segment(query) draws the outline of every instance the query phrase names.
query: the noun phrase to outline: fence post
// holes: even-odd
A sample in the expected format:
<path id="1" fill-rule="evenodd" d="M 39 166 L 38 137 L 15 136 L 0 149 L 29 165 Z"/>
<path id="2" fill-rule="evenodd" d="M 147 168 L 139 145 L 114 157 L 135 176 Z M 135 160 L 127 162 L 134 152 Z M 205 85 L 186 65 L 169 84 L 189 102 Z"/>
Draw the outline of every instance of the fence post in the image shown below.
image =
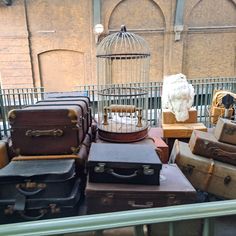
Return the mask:
<path id="1" fill-rule="evenodd" d="M 3 127 L 3 131 L 5 136 L 7 136 L 7 121 L 6 116 L 7 116 L 4 104 L 3 97 L 2 88 L 2 84 L 0 80 L 0 102 L 1 112 Z M 0 126 L 0 139 L 2 139 L 2 129 Z M 1 80 L 1 76 L 0 78 Z"/>

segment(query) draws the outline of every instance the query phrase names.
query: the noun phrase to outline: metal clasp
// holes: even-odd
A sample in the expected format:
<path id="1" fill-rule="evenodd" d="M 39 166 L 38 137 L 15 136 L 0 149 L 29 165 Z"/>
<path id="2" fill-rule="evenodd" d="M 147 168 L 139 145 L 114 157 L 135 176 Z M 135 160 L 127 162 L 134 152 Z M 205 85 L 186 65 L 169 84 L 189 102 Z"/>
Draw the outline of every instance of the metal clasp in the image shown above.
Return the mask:
<path id="1" fill-rule="evenodd" d="M 105 163 L 98 163 L 97 166 L 94 167 L 94 172 L 99 173 L 103 173 L 105 170 Z"/>
<path id="2" fill-rule="evenodd" d="M 144 175 L 153 175 L 154 173 L 154 169 L 150 169 L 150 165 L 143 165 L 143 171 Z"/>

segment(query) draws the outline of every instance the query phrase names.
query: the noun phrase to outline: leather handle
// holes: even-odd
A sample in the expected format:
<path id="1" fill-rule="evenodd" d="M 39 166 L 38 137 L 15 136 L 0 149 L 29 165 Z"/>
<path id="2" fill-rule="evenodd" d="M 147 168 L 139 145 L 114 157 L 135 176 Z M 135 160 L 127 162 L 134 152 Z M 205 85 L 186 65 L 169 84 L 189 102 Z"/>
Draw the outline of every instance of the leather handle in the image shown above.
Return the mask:
<path id="1" fill-rule="evenodd" d="M 147 202 L 144 204 L 136 204 L 135 201 L 128 201 L 128 205 L 129 205 L 135 208 L 149 208 L 153 207 L 154 203 L 153 205 L 153 202 Z"/>
<path id="2" fill-rule="evenodd" d="M 43 209 L 39 211 L 39 215 L 35 216 L 30 216 L 26 215 L 24 211 L 20 211 L 18 212 L 23 219 L 28 220 L 38 220 L 42 218 L 47 212 L 47 210 L 45 209 Z"/>
<path id="3" fill-rule="evenodd" d="M 63 135 L 63 130 L 59 129 L 53 129 L 51 130 L 27 130 L 25 134 L 26 136 L 31 137 L 35 137 L 48 136 L 59 137 Z"/>
<path id="4" fill-rule="evenodd" d="M 28 182 L 26 183 L 18 184 L 17 183 L 16 188 L 22 195 L 27 196 L 32 196 L 39 193 L 40 192 L 44 189 L 46 188 L 46 184 L 40 183 L 38 184 L 34 182 Z M 31 190 L 33 191 L 30 191 Z"/>
<path id="5" fill-rule="evenodd" d="M 136 177 L 138 173 L 137 169 L 133 174 L 129 175 L 123 175 L 116 173 L 115 173 L 113 169 L 109 169 L 111 170 L 108 170 L 108 173 L 117 178 L 128 179 Z"/>
<path id="6" fill-rule="evenodd" d="M 35 190 L 36 191 L 26 191 L 20 188 L 17 188 L 18 191 L 25 196 L 32 196 L 42 191 L 43 189 L 43 188 Z"/>

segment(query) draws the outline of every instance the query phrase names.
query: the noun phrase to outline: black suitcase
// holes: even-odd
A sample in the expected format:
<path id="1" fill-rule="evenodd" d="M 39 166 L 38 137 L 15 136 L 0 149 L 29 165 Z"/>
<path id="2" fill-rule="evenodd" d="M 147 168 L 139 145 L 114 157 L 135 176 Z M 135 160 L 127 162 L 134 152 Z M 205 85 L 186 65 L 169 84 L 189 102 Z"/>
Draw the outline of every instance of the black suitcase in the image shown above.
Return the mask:
<path id="1" fill-rule="evenodd" d="M 61 159 L 59 160 L 38 160 L 16 161 L 12 161 L 6 166 L 0 170 L 0 200 L 5 199 L 14 199 L 20 195 L 30 199 L 43 198 L 68 197 L 76 179 L 75 164 L 75 160 L 71 159 Z"/>
<path id="2" fill-rule="evenodd" d="M 124 144 L 92 143 L 88 159 L 88 163 L 89 179 L 90 182 L 111 183 L 125 183 L 140 184 L 155 185 L 159 185 L 159 178 L 160 172 L 162 165 L 158 155 L 154 149 L 153 145 L 144 144 L 142 145 Z"/>
<path id="3" fill-rule="evenodd" d="M 70 192 L 67 196 L 47 197 L 48 198 L 43 197 L 31 199 L 27 199 L 22 197 L 16 196 L 15 198 L 1 199 L 0 202 L 0 223 L 11 223 L 24 221 L 45 219 L 62 217 L 73 216 L 78 215 L 80 204 L 81 206 L 81 198 L 80 179 L 76 179 L 73 186 L 71 186 Z"/>

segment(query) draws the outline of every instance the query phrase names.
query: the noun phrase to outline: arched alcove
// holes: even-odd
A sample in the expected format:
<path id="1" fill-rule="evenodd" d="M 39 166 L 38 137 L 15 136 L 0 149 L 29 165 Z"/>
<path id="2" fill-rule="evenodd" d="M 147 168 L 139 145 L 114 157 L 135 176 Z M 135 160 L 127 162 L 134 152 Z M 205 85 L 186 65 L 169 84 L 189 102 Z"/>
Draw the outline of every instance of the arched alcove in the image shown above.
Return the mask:
<path id="1" fill-rule="evenodd" d="M 84 84 L 85 76 L 85 71 L 84 54 L 80 52 L 68 50 L 51 50 L 39 54 L 38 57 L 39 63 L 40 77 L 41 83 L 47 92 L 62 91 L 70 91 L 75 90 L 76 86 Z"/>
<path id="2" fill-rule="evenodd" d="M 236 5 L 234 1 L 230 0 L 199 0 L 191 10 L 186 22 L 188 30 L 185 40 L 184 59 L 184 66 L 183 71 L 189 78 L 200 77 L 220 77 L 235 76 L 236 71 L 235 67 L 236 59 L 235 51 L 236 53 Z"/>
<path id="3" fill-rule="evenodd" d="M 122 24 L 125 24 L 127 28 L 127 31 L 132 31 L 144 38 L 148 42 L 150 49 L 151 53 L 150 74 L 150 81 L 162 80 L 163 76 L 164 40 L 165 22 L 165 18 L 163 13 L 161 9 L 157 4 L 157 3 L 151 0 L 139 0 L 137 5 L 137 0 L 123 0 L 118 3 L 114 8 L 110 16 L 108 26 L 108 31 L 110 32 L 119 31 Z"/>

